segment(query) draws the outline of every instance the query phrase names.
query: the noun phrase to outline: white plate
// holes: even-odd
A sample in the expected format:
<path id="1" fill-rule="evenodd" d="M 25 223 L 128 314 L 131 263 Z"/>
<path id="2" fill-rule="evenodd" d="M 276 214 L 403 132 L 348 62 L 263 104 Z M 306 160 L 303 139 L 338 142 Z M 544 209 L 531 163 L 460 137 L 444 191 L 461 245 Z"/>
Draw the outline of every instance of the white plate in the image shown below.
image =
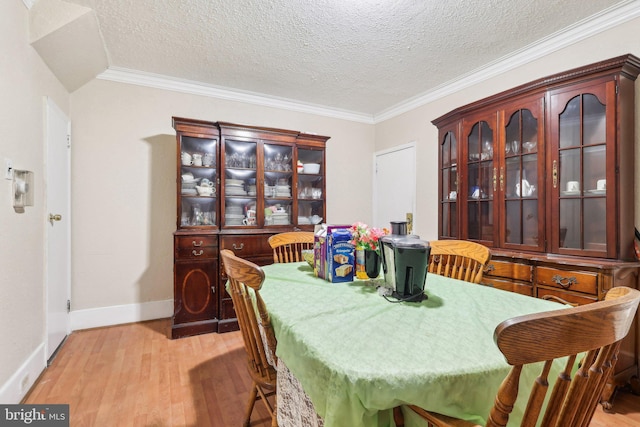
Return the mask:
<path id="1" fill-rule="evenodd" d="M 561 191 L 561 195 L 566 196 L 580 195 L 582 193 L 579 191 Z"/>
<path id="2" fill-rule="evenodd" d="M 606 194 L 606 189 L 602 190 L 594 189 L 590 189 L 592 190 L 587 190 L 588 193 L 593 194 L 599 195 Z"/>

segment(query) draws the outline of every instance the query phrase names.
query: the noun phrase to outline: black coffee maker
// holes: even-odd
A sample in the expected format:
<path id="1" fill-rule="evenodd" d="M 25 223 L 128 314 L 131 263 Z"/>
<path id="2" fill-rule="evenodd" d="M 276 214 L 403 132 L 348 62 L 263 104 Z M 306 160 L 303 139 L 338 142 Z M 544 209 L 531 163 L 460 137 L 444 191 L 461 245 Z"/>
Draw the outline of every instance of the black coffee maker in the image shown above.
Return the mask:
<path id="1" fill-rule="evenodd" d="M 407 235 L 407 222 L 391 222 L 391 234 L 381 238 L 381 256 L 385 282 L 393 291 L 392 296 L 403 301 L 419 302 L 427 298 L 424 291 L 430 252 L 430 247 L 428 242 L 421 240 L 415 235 Z"/>

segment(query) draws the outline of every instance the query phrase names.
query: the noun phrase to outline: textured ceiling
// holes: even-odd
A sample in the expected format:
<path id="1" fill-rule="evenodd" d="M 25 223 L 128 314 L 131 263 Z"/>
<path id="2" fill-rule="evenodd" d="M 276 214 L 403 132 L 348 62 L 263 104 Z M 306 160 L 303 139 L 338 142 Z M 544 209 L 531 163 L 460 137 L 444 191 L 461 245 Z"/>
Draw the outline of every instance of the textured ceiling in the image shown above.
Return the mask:
<path id="1" fill-rule="evenodd" d="M 110 66 L 152 73 L 218 87 L 261 94 L 359 113 L 375 114 L 505 56 L 617 4 L 629 2 L 615 0 L 227 0 L 65 0 L 95 10 Z"/>

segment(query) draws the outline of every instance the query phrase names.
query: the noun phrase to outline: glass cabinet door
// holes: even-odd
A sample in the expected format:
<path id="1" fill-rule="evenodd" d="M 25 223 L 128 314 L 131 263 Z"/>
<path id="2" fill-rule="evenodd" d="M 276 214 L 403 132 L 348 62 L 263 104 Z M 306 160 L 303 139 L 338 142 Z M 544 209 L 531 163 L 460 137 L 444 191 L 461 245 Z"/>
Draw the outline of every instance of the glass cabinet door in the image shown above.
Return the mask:
<path id="1" fill-rule="evenodd" d="M 605 256 L 613 249 L 607 239 L 607 214 L 615 215 L 615 206 L 607 206 L 607 182 L 610 192 L 614 177 L 607 177 L 608 147 L 614 143 L 607 134 L 608 123 L 614 123 L 613 111 L 615 106 L 607 107 L 607 99 L 616 99 L 612 94 L 608 94 L 604 83 L 584 91 L 577 91 L 559 94 L 552 97 L 552 138 L 555 138 L 553 165 L 553 186 L 559 197 L 554 209 L 554 232 L 558 234 L 554 242 L 560 253 L 575 254 L 583 254 L 588 250 L 592 256 Z M 615 90 L 612 85 L 609 91 Z"/>
<path id="2" fill-rule="evenodd" d="M 227 227 L 258 227 L 257 211 L 258 207 L 257 198 L 257 141 L 241 141 L 227 138 L 224 142 L 224 149 L 222 153 L 222 159 L 225 168 L 221 187 L 224 191 L 222 206 L 223 225 Z"/>
<path id="3" fill-rule="evenodd" d="M 440 150 L 440 216 L 441 220 L 439 233 L 441 237 L 448 238 L 459 238 L 458 221 L 457 217 L 458 213 L 458 148 L 457 139 L 455 133 L 451 131 L 446 131 L 441 139 Z"/>
<path id="4" fill-rule="evenodd" d="M 178 212 L 178 229 L 188 228 L 217 226 L 218 222 L 216 217 L 217 207 L 217 139 L 212 139 L 190 136 L 182 134 L 180 138 L 180 152 Z"/>
<path id="5" fill-rule="evenodd" d="M 485 120 L 481 120 L 472 124 L 470 128 L 466 127 L 466 144 L 465 148 L 467 168 L 466 173 L 466 217 L 467 237 L 472 240 L 485 241 L 489 246 L 493 246 L 494 238 L 494 175 L 493 171 L 494 165 L 494 132 L 495 124 L 491 124 Z"/>
<path id="6" fill-rule="evenodd" d="M 292 225 L 293 205 L 292 182 L 293 174 L 293 147 L 290 145 L 280 145 L 268 143 L 264 143 L 263 147 L 264 153 L 264 166 L 263 170 L 264 176 L 264 223 L 265 227 L 272 226 Z"/>
<path id="7" fill-rule="evenodd" d="M 297 154 L 297 199 L 298 203 L 297 220 L 297 225 L 310 225 L 322 223 L 325 210 L 324 202 L 325 198 L 324 192 L 325 184 L 323 179 L 324 173 L 324 151 L 317 149 L 298 147 Z"/>
<path id="8" fill-rule="evenodd" d="M 502 195 L 503 214 L 501 218 L 502 229 L 501 240 L 504 247 L 540 251 L 544 250 L 544 227 L 540 225 L 540 218 L 542 214 L 542 193 L 544 182 L 541 172 L 544 161 L 538 141 L 543 139 L 541 125 L 538 118 L 542 113 L 542 100 L 536 100 L 531 103 L 523 103 L 527 108 L 505 111 L 501 150 L 503 161 L 500 168 L 499 178 Z"/>

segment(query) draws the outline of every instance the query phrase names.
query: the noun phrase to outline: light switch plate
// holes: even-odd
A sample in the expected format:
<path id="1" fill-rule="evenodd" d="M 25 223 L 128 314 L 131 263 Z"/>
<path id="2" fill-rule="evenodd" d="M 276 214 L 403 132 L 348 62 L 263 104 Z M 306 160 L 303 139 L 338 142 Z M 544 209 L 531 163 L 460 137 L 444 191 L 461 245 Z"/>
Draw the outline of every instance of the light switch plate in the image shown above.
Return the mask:
<path id="1" fill-rule="evenodd" d="M 13 178 L 13 171 L 12 160 L 8 159 L 5 158 L 5 179 L 8 180 L 12 180 Z"/>

